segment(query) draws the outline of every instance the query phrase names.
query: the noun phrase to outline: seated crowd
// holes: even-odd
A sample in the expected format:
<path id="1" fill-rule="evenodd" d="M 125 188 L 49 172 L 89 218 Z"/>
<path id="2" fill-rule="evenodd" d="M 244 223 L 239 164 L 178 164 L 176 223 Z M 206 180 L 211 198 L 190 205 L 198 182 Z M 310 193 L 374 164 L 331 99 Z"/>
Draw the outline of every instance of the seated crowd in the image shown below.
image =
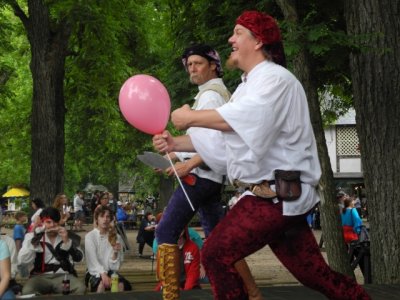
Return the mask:
<path id="1" fill-rule="evenodd" d="M 65 194 L 57 194 L 51 207 L 45 207 L 44 203 L 39 199 L 32 200 L 33 215 L 30 219 L 30 225 L 26 225 L 28 218 L 26 213 L 22 211 L 15 213 L 16 223 L 13 230 L 13 237 L 1 234 L 0 245 L 0 300 L 9 299 L 15 299 L 17 295 L 81 294 L 90 293 L 102 293 L 108 291 L 127 291 L 132 290 L 131 283 L 118 273 L 124 259 L 124 252 L 126 245 L 120 234 L 129 219 L 121 201 L 115 202 L 115 210 L 109 201 L 109 193 L 100 193 L 93 211 L 93 229 L 84 235 L 84 240 L 75 232 L 84 230 L 81 225 L 83 221 L 72 217 L 72 211 L 68 204 L 68 200 Z M 200 250 L 202 246 L 202 239 L 192 228 L 187 229 L 182 233 L 179 242 L 183 266 L 181 288 L 186 289 L 200 288 L 200 284 L 204 278 L 205 274 L 200 262 Z M 138 247 L 141 255 L 145 243 L 154 249 L 153 260 L 157 252 L 157 242 L 154 237 L 154 229 L 162 214 L 155 217 L 150 213 L 145 213 L 138 232 Z M 86 266 L 86 272 L 83 278 L 79 278 L 74 264 L 84 262 Z M 24 281 L 23 286 L 15 280 L 17 272 Z M 75 200 L 81 197 L 81 193 L 77 192 Z M 162 288 L 161 283 L 156 286 L 157 291 Z M 116 274 L 118 280 L 112 284 Z M 68 231 L 68 224 L 72 230 Z M 79 213 L 77 218 L 82 218 Z"/>
<path id="2" fill-rule="evenodd" d="M 40 199 L 31 200 L 34 213 L 29 226 L 25 225 L 28 219 L 26 213 L 22 211 L 15 213 L 15 224 L 12 237 L 2 234 L 0 241 L 0 300 L 15 299 L 17 295 L 80 294 L 89 292 L 122 291 L 132 290 L 131 283 L 118 273 L 124 258 L 124 242 L 118 233 L 116 214 L 108 201 L 109 193 L 101 193 L 98 199 L 97 205 L 93 213 L 93 229 L 84 235 L 84 240 L 81 244 L 81 236 L 74 232 L 84 230 L 81 226 L 82 222 L 76 222 L 75 217 L 71 226 L 75 231 L 67 230 L 68 221 L 72 218 L 65 194 L 60 194 L 56 196 L 52 207 L 46 207 Z M 86 262 L 86 273 L 84 278 L 79 278 L 74 265 L 80 262 Z M 23 286 L 16 282 L 15 278 L 18 271 L 21 278 L 25 278 Z M 118 280 L 112 280 L 118 275 Z M 78 214 L 78 218 L 82 218 L 82 215 Z M 84 244 L 84 251 L 80 246 Z M 116 281 L 115 286 L 111 284 Z"/>

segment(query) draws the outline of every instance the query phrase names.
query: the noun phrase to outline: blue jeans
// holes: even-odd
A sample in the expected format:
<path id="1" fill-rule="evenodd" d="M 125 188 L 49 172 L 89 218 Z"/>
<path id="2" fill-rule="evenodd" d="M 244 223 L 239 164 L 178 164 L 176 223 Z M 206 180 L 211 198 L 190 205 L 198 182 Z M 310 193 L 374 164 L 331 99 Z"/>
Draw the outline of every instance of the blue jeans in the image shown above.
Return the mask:
<path id="1" fill-rule="evenodd" d="M 11 300 L 16 299 L 14 292 L 10 289 L 6 290 L 0 298 L 0 300 Z"/>
<path id="2" fill-rule="evenodd" d="M 182 183 L 189 198 L 195 210 L 194 212 L 189 204 L 183 191 L 180 186 L 176 189 L 170 200 L 156 229 L 156 237 L 159 244 L 167 243 L 170 244 L 176 244 L 181 233 L 185 227 L 190 221 L 197 211 L 199 210 L 201 218 L 201 222 L 205 232 L 206 236 L 208 236 L 209 232 L 215 227 L 223 215 L 222 206 L 220 202 L 221 184 L 213 181 L 196 176 L 196 181 L 195 185 L 191 186 L 182 181 Z"/>

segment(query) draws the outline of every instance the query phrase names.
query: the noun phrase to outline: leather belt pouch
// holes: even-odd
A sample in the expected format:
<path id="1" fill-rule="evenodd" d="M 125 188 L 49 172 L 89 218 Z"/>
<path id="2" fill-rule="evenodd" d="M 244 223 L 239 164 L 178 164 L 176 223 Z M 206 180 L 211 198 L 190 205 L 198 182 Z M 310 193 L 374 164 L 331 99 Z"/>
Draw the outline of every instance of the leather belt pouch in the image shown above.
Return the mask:
<path id="1" fill-rule="evenodd" d="M 298 199 L 301 195 L 302 190 L 301 189 L 301 182 L 300 178 L 301 172 L 299 171 L 295 171 L 275 170 L 275 183 L 276 191 L 278 199 L 286 201 L 293 201 Z"/>

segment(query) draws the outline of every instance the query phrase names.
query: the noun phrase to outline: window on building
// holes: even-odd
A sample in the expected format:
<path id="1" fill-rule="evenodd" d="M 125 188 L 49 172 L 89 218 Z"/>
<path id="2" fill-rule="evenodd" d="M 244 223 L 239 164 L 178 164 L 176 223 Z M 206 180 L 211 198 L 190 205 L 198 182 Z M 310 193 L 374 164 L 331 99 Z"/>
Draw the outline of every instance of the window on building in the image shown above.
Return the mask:
<path id="1" fill-rule="evenodd" d="M 360 157 L 360 151 L 358 150 L 359 146 L 359 141 L 355 126 L 337 126 L 336 130 L 337 138 L 336 137 L 337 145 L 337 157 Z"/>
<path id="2" fill-rule="evenodd" d="M 358 149 L 358 145 L 359 143 L 356 128 L 355 126 L 338 126 L 336 129 L 336 134 L 337 136 L 336 141 L 337 143 L 336 148 L 337 152 L 337 156 L 342 157 L 350 156 L 352 157 L 359 156 L 361 155 L 359 150 Z"/>

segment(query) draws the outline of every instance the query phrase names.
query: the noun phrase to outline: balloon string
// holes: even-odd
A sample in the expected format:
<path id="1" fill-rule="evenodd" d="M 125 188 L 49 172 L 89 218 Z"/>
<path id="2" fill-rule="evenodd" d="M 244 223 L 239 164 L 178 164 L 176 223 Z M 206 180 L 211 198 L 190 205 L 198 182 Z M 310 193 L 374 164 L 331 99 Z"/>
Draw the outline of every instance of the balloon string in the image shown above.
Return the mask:
<path id="1" fill-rule="evenodd" d="M 195 211 L 195 210 L 188 195 L 187 194 L 185 189 L 181 181 L 180 177 L 179 177 L 172 161 L 170 157 L 168 152 L 166 153 L 169 161 L 174 171 L 176 178 L 177 178 L 180 185 L 185 195 L 187 200 L 193 211 Z"/>

